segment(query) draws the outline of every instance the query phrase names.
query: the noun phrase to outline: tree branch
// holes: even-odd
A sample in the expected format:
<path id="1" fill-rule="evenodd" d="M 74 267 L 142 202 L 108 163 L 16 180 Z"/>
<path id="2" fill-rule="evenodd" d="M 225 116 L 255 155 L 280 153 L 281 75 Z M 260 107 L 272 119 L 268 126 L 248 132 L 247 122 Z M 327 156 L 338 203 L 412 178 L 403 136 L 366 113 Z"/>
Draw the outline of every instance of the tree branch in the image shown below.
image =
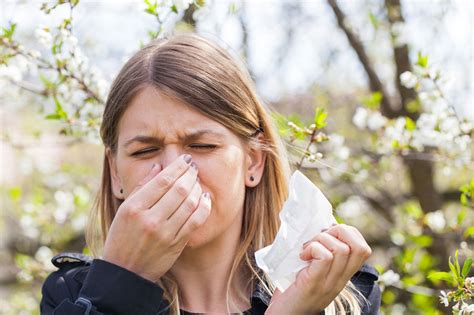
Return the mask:
<path id="1" fill-rule="evenodd" d="M 407 88 L 401 84 L 400 75 L 407 71 L 411 71 L 412 69 L 409 57 L 408 45 L 405 43 L 398 43 L 397 36 L 399 35 L 391 33 L 392 38 L 394 57 L 396 72 L 395 80 L 397 88 L 401 101 L 401 106 L 399 110 L 399 115 L 408 116 L 415 121 L 419 115 L 415 112 L 410 112 L 407 110 L 407 106 L 411 101 L 416 100 L 417 94 L 413 88 Z M 385 0 L 385 4 L 390 27 L 396 24 L 405 22 L 401 8 L 400 0 Z"/>
<path id="2" fill-rule="evenodd" d="M 398 112 L 396 111 L 391 103 L 390 98 L 385 88 L 377 74 L 369 58 L 361 41 L 356 34 L 348 25 L 346 16 L 339 7 L 336 0 L 328 0 L 328 3 L 332 9 L 336 17 L 338 25 L 343 31 L 348 39 L 349 43 L 356 53 L 368 77 L 370 90 L 373 92 L 380 92 L 383 97 L 381 103 L 381 110 L 383 115 L 389 118 L 393 118 L 398 116 Z"/>

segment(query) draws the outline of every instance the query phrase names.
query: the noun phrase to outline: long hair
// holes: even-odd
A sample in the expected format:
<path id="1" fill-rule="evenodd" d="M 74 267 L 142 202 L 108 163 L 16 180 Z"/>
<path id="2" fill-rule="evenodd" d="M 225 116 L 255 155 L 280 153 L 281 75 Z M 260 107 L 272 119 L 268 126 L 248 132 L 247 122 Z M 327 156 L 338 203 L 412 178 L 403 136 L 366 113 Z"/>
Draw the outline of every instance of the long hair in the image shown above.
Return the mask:
<path id="1" fill-rule="evenodd" d="M 211 41 L 194 34 L 184 34 L 156 40 L 140 50 L 125 64 L 112 84 L 105 106 L 100 133 L 105 148 L 116 154 L 119 122 L 126 108 L 135 95 L 146 86 L 152 86 L 166 94 L 173 96 L 226 127 L 242 139 L 250 146 L 264 151 L 266 157 L 263 176 L 260 183 L 256 187 L 246 188 L 240 240 L 227 285 L 227 297 L 236 274 L 242 272 L 248 277 L 247 288 L 253 288 L 258 282 L 271 296 L 275 288 L 270 279 L 257 269 L 254 258 L 255 251 L 272 243 L 279 227 L 278 215 L 287 196 L 287 180 L 289 168 L 284 149 L 267 111 L 259 100 L 247 70 L 232 58 L 228 52 Z M 95 256 L 99 256 L 116 212 L 122 201 L 115 198 L 112 192 L 111 174 L 107 158 L 104 153 L 102 181 L 95 205 L 91 214 L 86 237 L 88 245 Z M 171 314 L 179 314 L 179 287 L 170 274 L 166 274 L 156 283 L 164 289 L 164 297 L 169 301 Z M 336 312 L 348 310 L 354 313 L 360 313 L 360 307 L 350 288 L 345 288 L 328 309 Z M 255 137 L 256 130 L 263 135 L 264 141 L 257 141 Z"/>

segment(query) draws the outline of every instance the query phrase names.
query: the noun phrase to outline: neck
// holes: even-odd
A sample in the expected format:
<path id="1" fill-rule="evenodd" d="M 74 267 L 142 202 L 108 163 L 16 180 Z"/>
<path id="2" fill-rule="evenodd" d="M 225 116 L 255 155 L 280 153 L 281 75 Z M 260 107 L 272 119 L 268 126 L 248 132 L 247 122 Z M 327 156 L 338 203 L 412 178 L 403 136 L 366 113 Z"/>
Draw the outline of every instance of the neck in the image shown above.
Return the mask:
<path id="1" fill-rule="evenodd" d="M 186 247 L 176 262 L 171 269 L 170 272 L 177 281 L 180 293 L 180 308 L 189 312 L 210 313 L 218 313 L 241 312 L 250 308 L 249 298 L 246 291 L 245 277 L 240 276 L 241 272 L 237 270 L 228 292 L 227 291 L 227 285 L 237 249 L 240 242 L 240 225 L 234 224 L 238 227 L 238 231 L 227 231 L 212 241 L 202 246 L 195 248 Z M 228 309 L 227 303 L 228 299 L 230 309 Z"/>

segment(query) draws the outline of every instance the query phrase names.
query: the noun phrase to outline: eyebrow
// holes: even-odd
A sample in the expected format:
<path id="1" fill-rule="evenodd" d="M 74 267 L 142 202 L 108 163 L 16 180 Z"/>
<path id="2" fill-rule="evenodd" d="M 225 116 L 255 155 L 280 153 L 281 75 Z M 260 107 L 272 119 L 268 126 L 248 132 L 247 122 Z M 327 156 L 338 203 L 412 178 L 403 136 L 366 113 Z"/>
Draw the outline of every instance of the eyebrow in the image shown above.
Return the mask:
<path id="1" fill-rule="evenodd" d="M 148 144 L 151 143 L 163 143 L 165 138 L 161 137 L 152 136 L 144 135 L 138 135 L 125 142 L 126 143 L 122 146 L 125 148 L 135 142 L 144 143 Z M 224 134 L 211 130 L 206 130 L 201 130 L 187 134 L 182 135 L 177 137 L 181 140 L 192 141 L 201 137 L 205 135 L 212 135 L 222 137 L 223 135 Z"/>

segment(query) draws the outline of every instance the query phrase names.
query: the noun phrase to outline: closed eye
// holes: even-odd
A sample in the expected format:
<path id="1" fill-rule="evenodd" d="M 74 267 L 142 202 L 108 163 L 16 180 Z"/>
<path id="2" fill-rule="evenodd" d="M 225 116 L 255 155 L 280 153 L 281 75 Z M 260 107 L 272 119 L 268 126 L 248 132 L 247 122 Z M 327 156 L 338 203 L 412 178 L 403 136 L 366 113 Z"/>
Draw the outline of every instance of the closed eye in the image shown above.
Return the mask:
<path id="1" fill-rule="evenodd" d="M 213 149 L 217 147 L 217 145 L 207 144 L 192 144 L 188 146 L 191 147 L 189 148 L 200 150 L 209 150 Z"/>
<path id="2" fill-rule="evenodd" d="M 146 149 L 143 150 L 139 151 L 138 151 L 132 154 L 132 156 L 138 156 L 153 152 L 157 150 L 156 148 L 150 148 Z"/>

